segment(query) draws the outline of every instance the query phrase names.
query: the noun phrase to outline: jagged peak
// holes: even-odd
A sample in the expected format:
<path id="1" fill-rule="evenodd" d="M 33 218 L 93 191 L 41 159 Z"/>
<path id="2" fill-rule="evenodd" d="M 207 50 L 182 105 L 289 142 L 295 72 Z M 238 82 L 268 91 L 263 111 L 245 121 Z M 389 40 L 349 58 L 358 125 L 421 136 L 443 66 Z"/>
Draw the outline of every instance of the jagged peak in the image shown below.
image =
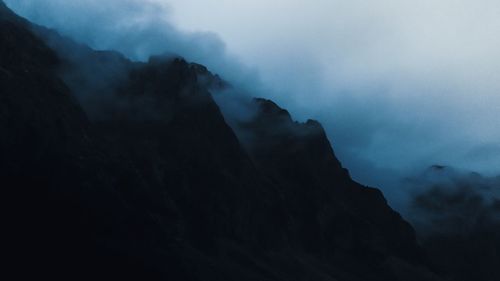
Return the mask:
<path id="1" fill-rule="evenodd" d="M 288 121 L 293 122 L 290 113 L 286 110 L 280 107 L 274 102 L 270 100 L 262 98 L 255 98 L 253 101 L 258 105 L 259 115 L 262 115 L 268 117 L 272 117 L 283 118 Z"/>
<path id="2" fill-rule="evenodd" d="M 191 70 L 193 70 L 196 74 L 200 83 L 207 88 L 211 90 L 215 90 L 217 91 L 226 89 L 230 87 L 230 84 L 222 79 L 219 75 L 212 73 L 206 66 L 196 63 L 190 63 L 189 65 Z"/>
<path id="3" fill-rule="evenodd" d="M 196 63 L 190 63 L 190 67 L 198 73 L 201 74 L 206 74 L 210 73 L 211 74 L 206 66 Z"/>
<path id="4" fill-rule="evenodd" d="M 326 134 L 324 129 L 320 122 L 316 120 L 310 119 L 303 123 L 302 122 L 294 121 L 290 113 L 286 110 L 281 107 L 271 100 L 262 98 L 256 98 L 252 101 L 258 106 L 257 111 L 257 116 L 256 118 L 262 122 L 268 123 L 279 124 L 282 126 L 286 126 L 290 131 L 297 135 L 308 136 L 319 135 L 326 138 Z"/>
<path id="5" fill-rule="evenodd" d="M 308 119 L 303 125 L 309 130 L 313 130 L 321 132 L 326 134 L 322 125 L 319 121 L 311 119 Z"/>

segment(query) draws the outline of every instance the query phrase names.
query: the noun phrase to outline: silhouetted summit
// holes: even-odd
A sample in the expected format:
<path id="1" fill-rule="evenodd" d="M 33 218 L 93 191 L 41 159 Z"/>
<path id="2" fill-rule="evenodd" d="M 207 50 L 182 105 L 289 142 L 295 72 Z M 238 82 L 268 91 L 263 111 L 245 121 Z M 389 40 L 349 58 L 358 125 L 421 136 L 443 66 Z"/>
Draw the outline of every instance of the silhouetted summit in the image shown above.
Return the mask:
<path id="1" fill-rule="evenodd" d="M 154 57 L 147 63 L 133 62 L 114 52 L 98 52 L 60 36 L 55 32 L 29 24 L 15 16 L 0 1 L 0 174 L 3 197 L 8 199 L 7 207 L 9 240 L 13 250 L 8 252 L 19 276 L 68 280 L 122 279 L 145 280 L 302 280 L 338 280 L 342 281 L 381 280 L 436 280 L 418 246 L 411 226 L 389 207 L 380 191 L 355 183 L 337 159 L 321 125 L 315 121 L 300 123 L 293 121 L 289 113 L 270 101 L 255 99 L 255 117 L 238 124 L 238 130 L 229 126 L 212 96 L 210 89 L 228 87 L 227 83 L 204 67 L 178 58 Z"/>

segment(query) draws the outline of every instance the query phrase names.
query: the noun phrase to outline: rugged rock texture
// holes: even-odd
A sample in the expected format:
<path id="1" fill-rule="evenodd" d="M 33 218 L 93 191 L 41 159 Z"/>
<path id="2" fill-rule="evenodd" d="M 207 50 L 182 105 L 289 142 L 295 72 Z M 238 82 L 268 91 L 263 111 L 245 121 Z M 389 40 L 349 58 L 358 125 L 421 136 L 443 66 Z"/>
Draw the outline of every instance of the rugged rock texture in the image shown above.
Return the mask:
<path id="1" fill-rule="evenodd" d="M 229 86 L 202 66 L 179 59 L 153 58 L 147 63 L 135 63 L 114 52 L 95 52 L 41 27 L 32 25 L 13 15 L 0 1 L 0 168 L 3 197 L 8 199 L 9 231 L 13 247 L 12 258 L 20 275 L 68 279 L 219 280 L 436 280 L 418 246 L 411 226 L 389 207 L 380 191 L 356 184 L 336 158 L 320 124 L 312 120 L 304 124 L 293 122 L 289 114 L 270 101 L 255 100 L 257 111 L 255 118 L 239 125 L 238 131 L 251 138 L 238 137 L 227 123 L 210 93 L 210 89 Z"/>

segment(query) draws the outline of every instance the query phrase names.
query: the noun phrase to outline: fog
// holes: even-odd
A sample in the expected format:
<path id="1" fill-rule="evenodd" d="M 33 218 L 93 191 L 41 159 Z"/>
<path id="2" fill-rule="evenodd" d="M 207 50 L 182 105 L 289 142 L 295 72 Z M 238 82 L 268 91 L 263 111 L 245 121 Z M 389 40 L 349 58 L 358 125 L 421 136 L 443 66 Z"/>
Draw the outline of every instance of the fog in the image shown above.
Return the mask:
<path id="1" fill-rule="evenodd" d="M 497 78 L 500 68 L 500 4 L 496 1 L 452 1 L 448 0 L 430 1 L 357 1 L 320 0 L 306 1 L 189 1 L 171 0 L 172 5 L 176 10 L 172 17 L 178 24 L 190 30 L 214 30 L 221 36 L 231 51 L 236 52 L 245 64 L 257 68 L 264 83 L 273 87 L 272 98 L 287 108 L 299 119 L 317 118 L 325 125 L 338 155 L 354 177 L 365 183 L 386 186 L 386 193 L 398 193 L 394 189 L 402 183 L 394 177 L 420 171 L 434 164 L 448 165 L 489 174 L 500 174 L 500 123 L 497 112 L 500 108 L 500 82 Z"/>
<path id="2" fill-rule="evenodd" d="M 135 60 L 146 60 L 152 54 L 171 53 L 204 64 L 249 95 L 270 98 L 289 110 L 297 120 L 317 119 L 324 125 L 338 157 L 356 179 L 364 183 L 381 187 L 396 208 L 409 193 L 403 179 L 434 164 L 448 165 L 489 175 L 500 174 L 500 78 L 500 3 L 490 0 L 467 1 L 463 0 L 382 1 L 300 0 L 290 1 L 232 0 L 5 0 L 7 4 L 17 12 L 35 22 L 52 28 L 98 49 L 115 49 Z"/>

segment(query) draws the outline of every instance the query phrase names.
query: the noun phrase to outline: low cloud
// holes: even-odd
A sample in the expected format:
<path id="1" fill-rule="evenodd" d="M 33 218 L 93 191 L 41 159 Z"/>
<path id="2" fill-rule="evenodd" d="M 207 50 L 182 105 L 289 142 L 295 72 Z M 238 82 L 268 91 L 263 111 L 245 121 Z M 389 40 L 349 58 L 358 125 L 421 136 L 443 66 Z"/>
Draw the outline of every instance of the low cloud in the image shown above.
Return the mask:
<path id="1" fill-rule="evenodd" d="M 359 0 L 267 1 L 259 0 L 238 2 L 209 0 L 198 1 L 162 0 L 6 0 L 7 4 L 20 14 L 98 49 L 116 49 L 132 59 L 145 61 L 151 55 L 170 53 L 204 64 L 230 82 L 238 91 L 274 100 L 300 120 L 315 118 L 323 123 L 339 158 L 357 180 L 367 184 L 381 187 L 393 205 L 400 205 L 407 192 L 399 180 L 427 166 L 438 163 L 481 172 L 490 176 L 500 172 L 499 126 L 500 84 L 496 74 L 500 72 L 500 37 L 496 36 L 500 23 L 498 2 L 490 0 L 468 1 L 439 0 L 407 1 L 385 0 L 371 3 Z M 240 111 L 231 107 L 240 102 L 217 100 L 229 115 Z M 179 21 L 191 30 L 212 30 L 221 34 L 224 40 L 212 32 L 186 32 L 179 28 Z M 187 8 L 191 12 L 179 15 L 177 8 Z"/>
<path id="2" fill-rule="evenodd" d="M 500 226 L 500 177 L 486 177 L 474 172 L 466 172 L 444 166 L 433 166 L 414 178 L 407 179 L 407 183 L 412 187 L 412 198 L 410 202 L 410 218 L 423 235 L 443 234 L 450 235 L 469 235 L 475 231 L 494 226 Z"/>
<path id="3" fill-rule="evenodd" d="M 408 217 L 418 231 L 420 241 L 432 260 L 443 272 L 454 280 L 464 281 L 481 280 L 498 280 L 500 276 L 498 265 L 500 261 L 500 177 L 486 177 L 476 173 L 467 172 L 443 166 L 434 166 L 407 182 L 413 186 L 413 195 L 408 206 Z"/>
<path id="4" fill-rule="evenodd" d="M 213 32 L 184 32 L 177 28 L 171 21 L 172 8 L 165 1 L 151 0 L 74 0 L 70 1 L 62 0 L 6 0 L 7 5 L 21 15 L 36 23 L 56 30 L 64 35 L 86 44 L 97 50 L 115 50 L 133 60 L 146 61 L 153 55 L 161 55 L 182 56 L 188 60 L 210 66 L 212 70 L 222 75 L 236 85 L 251 85 L 258 81 L 256 73 L 240 64 L 237 58 L 227 52 L 225 43 Z"/>

